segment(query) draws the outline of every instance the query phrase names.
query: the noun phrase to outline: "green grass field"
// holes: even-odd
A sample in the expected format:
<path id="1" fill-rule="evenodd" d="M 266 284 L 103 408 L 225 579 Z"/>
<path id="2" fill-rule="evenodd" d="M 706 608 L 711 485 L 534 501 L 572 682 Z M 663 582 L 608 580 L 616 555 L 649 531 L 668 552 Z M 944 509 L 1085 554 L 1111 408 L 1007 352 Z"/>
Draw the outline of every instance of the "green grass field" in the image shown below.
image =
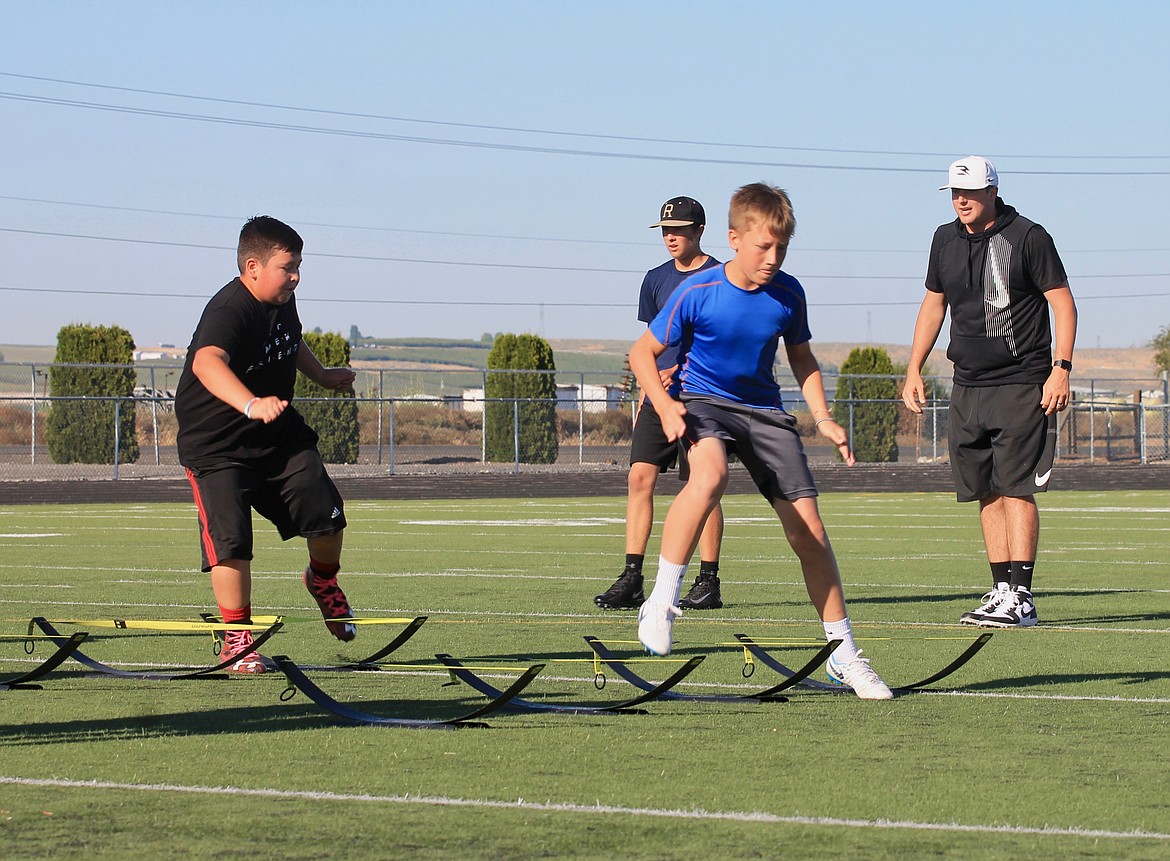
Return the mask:
<path id="1" fill-rule="evenodd" d="M 126 680 L 92 674 L 70 661 L 30 690 L 0 691 L 0 856 L 10 859 L 106 858 L 715 859 L 772 858 L 1170 858 L 1170 564 L 1166 560 L 1170 499 L 1156 492 L 1054 493 L 1042 497 L 1043 542 L 1036 583 L 1040 627 L 999 633 L 969 664 L 930 690 L 879 704 L 812 690 L 793 690 L 784 704 L 651 701 L 643 714 L 492 714 L 489 729 L 421 730 L 353 725 L 332 717 L 301 695 L 283 701 L 284 676 L 175 681 Z M 304 563 L 303 541 L 283 544 L 259 521 L 253 610 L 294 617 L 265 652 L 290 656 L 336 699 L 379 715 L 433 719 L 467 712 L 486 700 L 431 666 L 438 651 L 484 666 L 500 685 L 533 661 L 547 666 L 524 696 L 544 703 L 591 704 L 620 701 L 633 690 L 613 677 L 598 691 L 583 636 L 635 640 L 634 614 L 597 611 L 590 598 L 610 584 L 622 565 L 624 498 L 351 503 L 342 581 L 360 616 L 429 616 L 426 626 L 392 658 L 409 666 L 362 674 L 312 670 L 377 650 L 399 627 L 363 626 L 355 644 L 341 645 L 328 636 L 296 574 Z M 23 634 L 27 619 L 193 619 L 213 608 L 207 577 L 199 572 L 194 513 L 183 505 L 5 506 L 0 533 L 4 564 L 0 634 Z M 855 630 L 875 668 L 893 685 L 941 668 L 976 635 L 955 622 L 987 588 L 976 511 L 945 494 L 828 494 L 820 500 L 843 570 Z M 742 694 L 780 681 L 763 665 L 745 680 L 742 649 L 726 645 L 738 631 L 760 638 L 821 636 L 781 528 L 759 497 L 725 499 L 724 610 L 688 613 L 675 627 L 676 654 L 632 667 L 658 680 L 693 654 L 708 657 L 677 691 Z M 210 635 L 124 632 L 90 626 L 89 655 L 125 667 L 183 667 L 212 662 Z M 0 676 L 10 676 L 34 666 L 19 640 L 0 641 Z M 776 653 L 791 666 L 808 652 L 793 648 Z M 617 643 L 621 655 L 640 658 L 636 645 Z"/>

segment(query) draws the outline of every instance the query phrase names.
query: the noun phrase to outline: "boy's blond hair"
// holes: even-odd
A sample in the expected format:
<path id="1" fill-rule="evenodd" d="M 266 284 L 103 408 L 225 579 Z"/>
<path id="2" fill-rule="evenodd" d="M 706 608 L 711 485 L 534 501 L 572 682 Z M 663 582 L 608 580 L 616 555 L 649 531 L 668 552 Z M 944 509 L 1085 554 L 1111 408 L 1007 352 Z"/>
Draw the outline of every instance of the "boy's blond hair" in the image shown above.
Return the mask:
<path id="1" fill-rule="evenodd" d="M 760 182 L 746 185 L 738 189 L 731 198 L 729 213 L 729 229 L 742 233 L 753 227 L 767 229 L 780 239 L 788 240 L 795 234 L 796 223 L 790 199 L 783 189 Z"/>

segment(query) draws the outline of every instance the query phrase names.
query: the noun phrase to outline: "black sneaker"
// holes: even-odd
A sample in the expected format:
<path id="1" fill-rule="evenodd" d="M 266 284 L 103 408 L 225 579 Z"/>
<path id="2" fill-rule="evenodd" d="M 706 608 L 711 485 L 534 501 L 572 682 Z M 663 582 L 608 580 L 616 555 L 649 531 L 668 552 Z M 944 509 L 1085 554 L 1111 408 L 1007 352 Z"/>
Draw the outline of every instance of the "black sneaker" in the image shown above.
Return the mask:
<path id="1" fill-rule="evenodd" d="M 686 596 L 679 601 L 678 606 L 682 609 L 701 610 L 722 608 L 723 604 L 720 591 L 720 581 L 718 575 L 707 573 L 700 573 Z"/>
<path id="2" fill-rule="evenodd" d="M 607 591 L 594 597 L 594 601 L 597 606 L 604 609 L 637 609 L 644 603 L 645 599 L 643 592 L 643 577 L 641 573 L 627 568 Z"/>

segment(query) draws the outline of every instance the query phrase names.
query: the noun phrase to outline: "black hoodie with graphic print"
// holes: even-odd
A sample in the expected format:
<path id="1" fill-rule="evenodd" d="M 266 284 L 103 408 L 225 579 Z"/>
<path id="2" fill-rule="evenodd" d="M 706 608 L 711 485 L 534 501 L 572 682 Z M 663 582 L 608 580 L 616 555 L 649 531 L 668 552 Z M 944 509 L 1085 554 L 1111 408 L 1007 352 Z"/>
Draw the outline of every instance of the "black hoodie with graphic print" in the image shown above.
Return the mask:
<path id="1" fill-rule="evenodd" d="M 1012 384 L 1044 384 L 1051 370 L 1051 329 L 1045 292 L 1067 284 L 1067 276 L 1051 236 L 1039 225 L 1019 215 L 1015 209 L 997 198 L 995 222 L 987 230 L 970 234 L 958 218 L 937 228 L 932 242 L 926 282 L 927 290 L 944 294 L 951 315 L 950 342 L 946 356 L 954 363 L 954 383 L 968 386 L 990 386 Z"/>

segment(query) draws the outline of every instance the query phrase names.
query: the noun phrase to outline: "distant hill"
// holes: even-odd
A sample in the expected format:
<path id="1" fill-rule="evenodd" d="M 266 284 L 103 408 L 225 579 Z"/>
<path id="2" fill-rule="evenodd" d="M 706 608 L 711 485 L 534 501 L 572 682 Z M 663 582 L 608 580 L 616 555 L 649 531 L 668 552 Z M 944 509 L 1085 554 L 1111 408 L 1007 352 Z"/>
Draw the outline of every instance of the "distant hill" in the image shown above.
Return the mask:
<path id="1" fill-rule="evenodd" d="M 376 348 L 359 347 L 354 352 L 354 366 L 386 369 L 483 370 L 491 346 L 480 341 L 433 338 L 381 339 Z M 1135 348 L 1077 348 L 1075 355 L 1075 377 L 1117 378 L 1155 377 L 1152 347 Z M 622 370 L 625 356 L 632 342 L 621 340 L 593 339 L 550 339 L 558 369 L 571 372 L 613 372 Z M 835 369 L 843 363 L 852 349 L 859 346 L 877 346 L 885 349 L 896 364 L 905 364 L 909 357 L 909 344 L 860 344 L 840 342 L 814 342 L 813 349 L 824 368 Z M 55 345 L 0 345 L 0 353 L 6 362 L 47 363 L 54 359 Z M 929 364 L 934 374 L 950 376 L 951 367 L 942 350 L 932 352 Z"/>

